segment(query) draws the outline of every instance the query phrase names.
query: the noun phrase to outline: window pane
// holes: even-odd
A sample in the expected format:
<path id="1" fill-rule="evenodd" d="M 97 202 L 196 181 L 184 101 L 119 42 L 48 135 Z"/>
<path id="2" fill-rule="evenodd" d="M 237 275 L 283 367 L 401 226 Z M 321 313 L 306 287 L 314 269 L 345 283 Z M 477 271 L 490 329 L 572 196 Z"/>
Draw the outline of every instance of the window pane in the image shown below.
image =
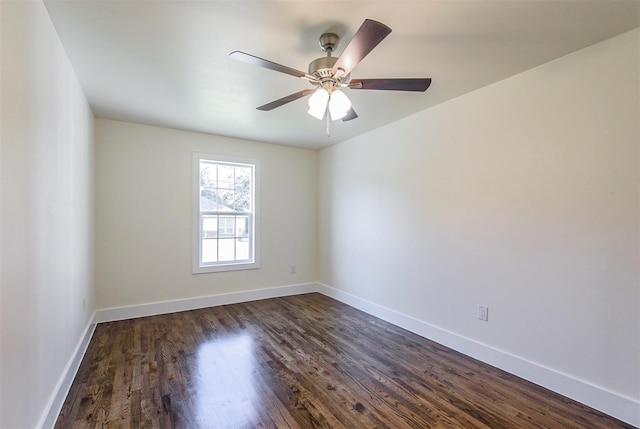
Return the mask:
<path id="1" fill-rule="evenodd" d="M 228 190 L 221 189 L 217 189 L 213 191 L 213 202 L 214 204 L 213 211 L 233 211 L 233 193 Z"/>
<path id="2" fill-rule="evenodd" d="M 219 219 L 219 224 L 218 229 L 220 236 L 234 236 L 235 222 L 234 217 L 222 217 L 222 215 Z"/>
<path id="3" fill-rule="evenodd" d="M 218 262 L 217 245 L 218 239 L 202 239 L 202 263 L 209 263 Z"/>
<path id="4" fill-rule="evenodd" d="M 235 205 L 234 207 L 236 211 L 246 212 L 251 211 L 251 201 L 252 171 L 250 168 L 240 167 L 236 167 L 236 179 L 234 188 L 235 192 Z"/>
<path id="5" fill-rule="evenodd" d="M 204 215 L 202 223 L 202 238 L 216 238 L 218 229 L 217 226 L 217 216 L 208 216 Z"/>
<path id="6" fill-rule="evenodd" d="M 235 167 L 228 165 L 218 165 L 218 188 L 223 189 L 228 189 L 233 190 L 234 186 L 235 171 Z"/>
<path id="7" fill-rule="evenodd" d="M 250 241 L 246 238 L 236 238 L 236 260 L 250 260 Z"/>
<path id="8" fill-rule="evenodd" d="M 218 240 L 219 242 L 219 261 L 231 261 L 235 260 L 235 240 L 232 238 L 222 238 Z"/>
<path id="9" fill-rule="evenodd" d="M 209 162 L 201 161 L 200 164 L 200 184 L 201 188 L 207 188 L 212 189 L 217 187 L 217 164 Z"/>
<path id="10" fill-rule="evenodd" d="M 249 233 L 248 222 L 248 217 L 244 216 L 237 216 L 236 219 L 236 237 L 247 237 Z"/>

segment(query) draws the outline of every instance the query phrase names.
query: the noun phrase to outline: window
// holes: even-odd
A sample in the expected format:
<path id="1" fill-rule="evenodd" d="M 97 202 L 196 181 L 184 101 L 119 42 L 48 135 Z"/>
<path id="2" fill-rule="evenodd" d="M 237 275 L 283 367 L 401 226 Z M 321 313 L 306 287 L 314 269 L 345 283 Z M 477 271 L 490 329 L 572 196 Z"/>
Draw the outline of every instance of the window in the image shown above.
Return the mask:
<path id="1" fill-rule="evenodd" d="M 259 268 L 257 218 L 258 214 L 257 193 L 258 161 L 204 154 L 194 154 L 193 161 L 194 176 L 193 181 L 193 273 L 201 273 Z"/>

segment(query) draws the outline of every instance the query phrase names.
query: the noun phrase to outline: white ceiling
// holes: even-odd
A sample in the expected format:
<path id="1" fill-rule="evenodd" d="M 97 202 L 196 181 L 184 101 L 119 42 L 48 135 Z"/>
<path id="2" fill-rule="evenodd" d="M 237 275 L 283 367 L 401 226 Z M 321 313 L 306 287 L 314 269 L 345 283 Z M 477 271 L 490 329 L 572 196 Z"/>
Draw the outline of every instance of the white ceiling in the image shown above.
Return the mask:
<path id="1" fill-rule="evenodd" d="M 128 121 L 314 149 L 325 147 L 366 132 L 419 111 L 639 26 L 640 22 L 640 0 L 523 0 L 323 1 L 185 1 L 71 1 L 45 0 L 46 6 L 96 117 Z M 307 115 L 306 97 L 269 112 L 257 111 L 256 107 L 311 86 L 307 81 L 230 59 L 227 54 L 237 49 L 305 72 L 311 60 L 326 55 L 319 47 L 318 37 L 329 30 L 341 36 L 338 56 L 366 17 L 390 26 L 394 31 L 355 68 L 351 78 L 432 77 L 432 86 L 424 93 L 345 90 L 360 118 L 347 122 L 331 122 L 331 138 L 325 136 L 325 123 Z"/>

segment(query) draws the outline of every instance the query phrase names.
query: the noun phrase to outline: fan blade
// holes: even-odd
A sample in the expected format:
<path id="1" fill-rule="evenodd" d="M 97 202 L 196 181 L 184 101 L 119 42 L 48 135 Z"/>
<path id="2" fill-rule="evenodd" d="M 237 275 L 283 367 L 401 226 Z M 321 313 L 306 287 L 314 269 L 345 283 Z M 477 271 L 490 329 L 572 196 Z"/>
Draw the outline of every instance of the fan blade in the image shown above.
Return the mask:
<path id="1" fill-rule="evenodd" d="M 400 78 L 398 79 L 354 79 L 349 82 L 348 86 L 352 89 L 386 90 L 399 91 L 414 91 L 423 92 L 427 90 L 431 83 L 431 78 L 419 78 L 415 79 L 407 78 Z"/>
<path id="2" fill-rule="evenodd" d="M 315 77 L 307 73 L 282 65 L 239 51 L 235 51 L 228 54 L 232 58 L 247 63 L 283 73 L 313 81 L 318 81 Z"/>
<path id="3" fill-rule="evenodd" d="M 366 19 L 356 33 L 342 53 L 337 61 L 334 65 L 332 71 L 334 76 L 339 69 L 344 70 L 343 75 L 349 74 L 354 67 L 370 52 L 392 31 L 389 27 L 377 21 Z"/>
<path id="4" fill-rule="evenodd" d="M 256 108 L 258 110 L 265 111 L 269 111 L 288 103 L 294 101 L 307 95 L 316 90 L 315 89 L 306 89 L 289 95 L 282 98 L 266 104 Z"/>
<path id="5" fill-rule="evenodd" d="M 358 116 L 356 112 L 355 112 L 353 108 L 350 108 L 346 115 L 342 118 L 342 122 L 352 120 L 358 118 Z"/>

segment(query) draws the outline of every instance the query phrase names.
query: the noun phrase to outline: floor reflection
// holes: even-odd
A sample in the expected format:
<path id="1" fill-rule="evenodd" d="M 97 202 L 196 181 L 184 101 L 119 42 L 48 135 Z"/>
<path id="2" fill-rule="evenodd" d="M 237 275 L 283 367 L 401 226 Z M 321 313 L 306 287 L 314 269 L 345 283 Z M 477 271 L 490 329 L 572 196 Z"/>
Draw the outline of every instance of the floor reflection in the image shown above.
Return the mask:
<path id="1" fill-rule="evenodd" d="M 258 420 L 257 413 L 253 407 L 257 400 L 253 374 L 256 362 L 254 354 L 254 347 L 252 338 L 248 335 L 239 335 L 217 340 L 204 344 L 199 348 L 197 356 L 197 394 L 193 396 L 197 399 L 196 411 L 198 423 L 203 428 L 234 428 L 253 427 Z"/>

